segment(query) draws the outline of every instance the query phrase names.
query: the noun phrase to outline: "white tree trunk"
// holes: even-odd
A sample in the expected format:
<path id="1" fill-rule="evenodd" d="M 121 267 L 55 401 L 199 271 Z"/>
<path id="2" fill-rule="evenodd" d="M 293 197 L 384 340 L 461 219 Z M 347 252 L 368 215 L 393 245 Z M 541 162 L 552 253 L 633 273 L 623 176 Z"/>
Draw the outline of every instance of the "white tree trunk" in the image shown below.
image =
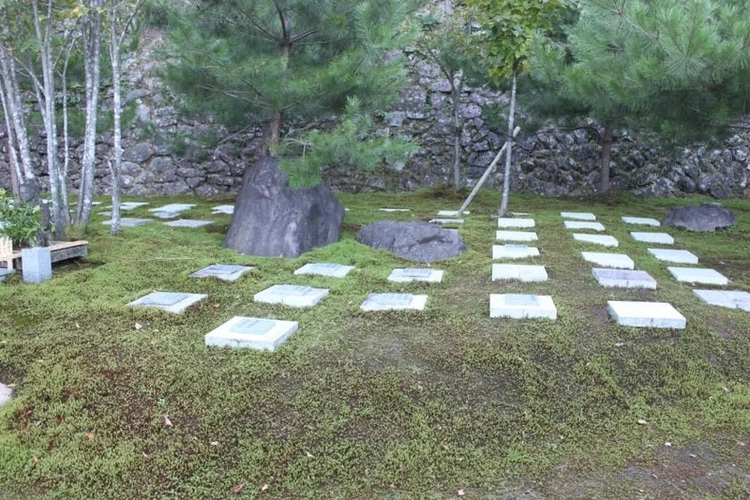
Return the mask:
<path id="1" fill-rule="evenodd" d="M 506 140 L 506 148 L 505 166 L 503 180 L 503 189 L 501 205 L 498 211 L 498 216 L 503 217 L 508 214 L 508 209 L 510 185 L 510 176 L 512 160 L 512 144 L 514 140 L 513 136 L 517 85 L 517 74 L 515 70 L 512 75 L 512 83 L 510 107 L 508 115 L 508 130 Z"/>
<path id="2" fill-rule="evenodd" d="M 7 103 L 5 87 L 5 83 L 0 75 L 0 98 L 7 131 L 7 144 L 9 160 L 9 168 L 11 180 L 12 191 L 16 200 L 20 200 L 20 181 L 23 175 L 20 168 L 14 135 L 14 130 L 12 125 Z"/>
<path id="3" fill-rule="evenodd" d="M 113 89 L 114 141 L 113 159 L 109 163 L 111 175 L 112 219 L 110 234 L 117 235 L 119 231 L 121 218 L 120 203 L 122 148 L 122 131 L 121 126 L 122 105 L 120 81 L 120 40 L 117 30 L 117 8 L 113 4 L 110 13 L 110 54 L 112 70 Z"/>

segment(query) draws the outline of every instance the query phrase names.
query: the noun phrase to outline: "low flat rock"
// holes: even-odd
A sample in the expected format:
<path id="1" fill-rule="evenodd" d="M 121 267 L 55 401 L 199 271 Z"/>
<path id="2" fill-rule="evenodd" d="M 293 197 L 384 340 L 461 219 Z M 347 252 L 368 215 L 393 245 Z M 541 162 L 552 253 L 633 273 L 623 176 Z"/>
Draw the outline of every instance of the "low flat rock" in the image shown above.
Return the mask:
<path id="1" fill-rule="evenodd" d="M 164 223 L 166 225 L 172 227 L 197 228 L 212 224 L 213 224 L 213 221 L 200 220 L 182 219 L 177 220 Z"/>
<path id="2" fill-rule="evenodd" d="M 492 250 L 492 260 L 501 259 L 519 259 L 539 256 L 540 254 L 538 247 L 528 247 L 527 245 L 515 244 L 508 244 L 504 245 L 493 245 Z"/>
<path id="3" fill-rule="evenodd" d="M 401 268 L 399 269 L 394 269 L 388 277 L 388 281 L 401 283 L 418 281 L 421 282 L 437 283 L 441 282 L 444 274 L 444 270 L 439 270 L 423 268 Z"/>
<path id="4" fill-rule="evenodd" d="M 694 268 L 672 267 L 668 267 L 668 270 L 677 281 L 688 283 L 694 283 L 714 285 L 718 285 L 722 286 L 728 284 L 728 279 L 718 272 L 713 269 L 705 268 Z"/>
<path id="5" fill-rule="evenodd" d="M 631 237 L 635 240 L 641 242 L 670 245 L 674 244 L 674 238 L 670 235 L 666 233 L 654 232 L 631 232 Z"/>
<path id="6" fill-rule="evenodd" d="M 379 210 L 383 212 L 410 212 L 410 209 L 406 208 L 380 208 Z"/>
<path id="7" fill-rule="evenodd" d="M 595 268 L 591 272 L 601 286 L 620 288 L 632 288 L 653 289 L 657 288 L 657 281 L 645 271 L 635 270 L 607 269 Z"/>
<path id="8" fill-rule="evenodd" d="M 446 229 L 426 222 L 378 221 L 361 228 L 357 236 L 357 241 L 373 248 L 386 250 L 398 256 L 409 260 L 428 263 L 457 257 L 466 250 L 465 244 L 457 230 Z"/>
<path id="9" fill-rule="evenodd" d="M 564 221 L 564 228 L 571 230 L 591 230 L 599 232 L 604 231 L 605 227 L 601 223 L 597 222 L 570 221 Z"/>
<path id="10" fill-rule="evenodd" d="M 422 310 L 425 308 L 428 295 L 417 295 L 397 293 L 371 293 L 361 305 L 360 309 L 364 311 L 381 311 L 404 310 Z"/>
<path id="11" fill-rule="evenodd" d="M 623 222 L 627 224 L 638 225 L 645 225 L 649 226 L 658 227 L 661 225 L 659 221 L 655 219 L 651 218 L 635 217 L 626 216 L 622 216 L 621 218 Z"/>
<path id="12" fill-rule="evenodd" d="M 513 294 L 490 294 L 490 318 L 505 317 L 515 319 L 549 319 L 554 320 L 558 317 L 556 307 L 551 296 L 543 295 Z"/>
<path id="13" fill-rule="evenodd" d="M 120 227 L 135 227 L 155 222 L 154 219 L 126 218 L 121 218 L 120 223 Z M 101 223 L 105 225 L 111 226 L 113 222 L 112 219 L 105 221 Z"/>
<path id="14" fill-rule="evenodd" d="M 617 301 L 608 301 L 608 310 L 611 317 L 619 324 L 624 326 L 654 328 L 661 328 L 682 329 L 686 328 L 686 318 L 669 303 L 657 302 Z"/>
<path id="15" fill-rule="evenodd" d="M 206 346 L 241 348 L 274 351 L 288 339 L 298 328 L 298 322 L 281 320 L 236 316 L 204 336 Z"/>
<path id="16" fill-rule="evenodd" d="M 648 252 L 652 254 L 656 259 L 661 261 L 685 264 L 698 264 L 699 260 L 697 256 L 686 250 L 664 249 L 649 248 Z"/>
<path id="17" fill-rule="evenodd" d="M 530 228 L 535 227 L 535 223 L 534 219 L 526 218 L 498 218 L 498 228 L 502 229 L 505 228 Z"/>
<path id="18" fill-rule="evenodd" d="M 548 275 L 545 266 L 537 265 L 503 264 L 492 264 L 492 281 L 511 280 L 516 280 L 524 282 L 544 282 L 548 281 Z"/>
<path id="19" fill-rule="evenodd" d="M 595 221 L 596 217 L 593 213 L 575 212 L 561 212 L 560 215 L 565 219 L 577 220 L 586 221 Z"/>
<path id="20" fill-rule="evenodd" d="M 634 269 L 634 261 L 628 256 L 624 254 L 620 254 L 596 252 L 582 252 L 582 257 L 587 261 L 598 265 L 604 267 L 622 269 Z"/>
<path id="21" fill-rule="evenodd" d="M 215 214 L 219 214 L 232 215 L 234 212 L 234 205 L 220 205 L 212 208 L 212 212 Z"/>
<path id="22" fill-rule="evenodd" d="M 536 241 L 538 240 L 538 236 L 536 232 L 514 231 L 510 231 L 500 230 L 496 232 L 496 239 L 504 241 L 527 242 Z"/>
<path id="23" fill-rule="evenodd" d="M 663 225 L 694 231 L 698 231 L 703 232 L 726 228 L 732 226 L 735 222 L 736 218 L 733 212 L 728 210 L 718 203 L 704 203 L 697 206 L 689 206 L 673 207 L 669 208 L 665 218 L 662 222 Z"/>
<path id="24" fill-rule="evenodd" d="M 464 215 L 469 215 L 471 211 L 464 211 L 459 214 L 459 212 L 458 211 L 450 210 L 441 210 L 436 213 L 440 217 L 458 217 Z"/>
<path id="25" fill-rule="evenodd" d="M 348 266 L 335 263 L 309 263 L 294 271 L 294 275 L 317 275 L 338 278 L 344 278 L 350 271 L 354 269 L 354 266 Z"/>
<path id="26" fill-rule="evenodd" d="M 704 301 L 709 304 L 732 309 L 739 309 L 750 312 L 750 293 L 741 291 L 708 290 L 697 289 L 693 290 L 695 295 Z"/>
<path id="27" fill-rule="evenodd" d="M 608 247 L 618 247 L 619 243 L 617 239 L 612 236 L 608 235 L 599 235 L 578 233 L 574 233 L 573 236 L 575 240 L 583 242 L 596 244 Z"/>
<path id="28" fill-rule="evenodd" d="M 214 264 L 191 274 L 191 277 L 202 278 L 214 277 L 226 281 L 233 282 L 238 280 L 242 274 L 253 269 L 253 267 L 237 265 L 223 264 Z"/>
<path id="29" fill-rule="evenodd" d="M 330 293 L 328 289 L 315 288 L 307 286 L 291 285 L 275 285 L 254 295 L 254 301 L 258 302 L 274 304 L 280 304 L 293 307 L 310 307 L 314 306 Z"/>
<path id="30" fill-rule="evenodd" d="M 209 295 L 203 294 L 173 292 L 153 292 L 128 304 L 131 307 L 149 307 L 156 308 L 173 313 L 182 313 L 189 307 L 200 300 L 204 299 Z"/>

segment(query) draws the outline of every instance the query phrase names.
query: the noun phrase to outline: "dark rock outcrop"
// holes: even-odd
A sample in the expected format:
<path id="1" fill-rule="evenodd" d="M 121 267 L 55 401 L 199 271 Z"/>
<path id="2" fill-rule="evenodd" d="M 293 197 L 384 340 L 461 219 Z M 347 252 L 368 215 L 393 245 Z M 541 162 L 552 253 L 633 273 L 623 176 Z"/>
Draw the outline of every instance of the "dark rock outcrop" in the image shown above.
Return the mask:
<path id="1" fill-rule="evenodd" d="M 662 223 L 664 226 L 670 226 L 693 231 L 713 231 L 732 226 L 735 222 L 735 217 L 734 213 L 726 209 L 720 203 L 705 203 L 698 206 L 691 206 L 671 207 Z"/>
<path id="2" fill-rule="evenodd" d="M 429 263 L 456 257 L 465 251 L 466 247 L 462 238 L 455 230 L 444 229 L 433 224 L 421 222 L 379 221 L 368 225 L 361 229 L 357 236 L 357 241 L 376 249 L 384 249 L 400 257 L 410 260 Z"/>
<path id="3" fill-rule="evenodd" d="M 240 192 L 237 198 L 231 224 L 223 245 L 246 255 L 296 257 L 315 247 L 324 246 L 339 240 L 341 227 L 345 211 L 328 187 L 321 185 L 306 189 L 292 189 L 285 174 L 280 171 L 275 158 L 265 157 L 247 169 Z"/>

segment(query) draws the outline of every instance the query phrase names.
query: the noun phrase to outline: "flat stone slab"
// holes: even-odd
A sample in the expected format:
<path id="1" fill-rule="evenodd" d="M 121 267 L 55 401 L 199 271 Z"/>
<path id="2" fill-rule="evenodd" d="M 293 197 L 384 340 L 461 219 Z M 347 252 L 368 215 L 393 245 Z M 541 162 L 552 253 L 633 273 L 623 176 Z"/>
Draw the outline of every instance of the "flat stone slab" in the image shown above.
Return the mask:
<path id="1" fill-rule="evenodd" d="M 459 212 L 455 210 L 441 210 L 436 213 L 440 217 L 458 217 L 462 215 L 469 215 L 471 211 L 464 211 L 459 214 Z"/>
<path id="2" fill-rule="evenodd" d="M 588 234 L 574 233 L 573 236 L 575 240 L 583 242 L 596 244 L 608 247 L 618 247 L 619 243 L 617 239 L 612 236 L 608 235 L 594 235 Z"/>
<path id="3" fill-rule="evenodd" d="M 667 267 L 669 271 L 677 281 L 691 283 L 695 283 L 717 285 L 727 285 L 729 280 L 724 276 L 715 270 L 707 268 L 694 268 L 672 267 Z"/>
<path id="4" fill-rule="evenodd" d="M 178 227 L 197 228 L 212 224 L 213 224 L 213 221 L 200 220 L 182 219 L 177 220 L 164 223 L 166 225 L 173 227 Z"/>
<path id="5" fill-rule="evenodd" d="M 172 219 L 178 217 L 181 213 L 181 211 L 173 211 L 167 212 L 159 211 L 157 212 L 152 212 L 151 215 L 157 218 L 162 219 Z"/>
<path id="6" fill-rule="evenodd" d="M 524 282 L 544 282 L 548 281 L 548 275 L 544 266 L 538 265 L 501 264 L 492 264 L 492 281 L 509 280 L 518 280 Z"/>
<path id="7" fill-rule="evenodd" d="M 371 293 L 361 305 L 360 309 L 364 311 L 412 310 L 424 310 L 428 295 L 418 295 L 394 293 Z"/>
<path id="8" fill-rule="evenodd" d="M 183 211 L 188 210 L 196 206 L 196 204 L 170 204 L 159 207 L 149 209 L 150 212 L 179 212 Z"/>
<path id="9" fill-rule="evenodd" d="M 657 259 L 661 261 L 671 262 L 685 264 L 698 264 L 699 260 L 697 256 L 687 250 L 659 249 L 649 248 L 648 251 Z"/>
<path id="10" fill-rule="evenodd" d="M 658 220 L 651 218 L 636 217 L 622 216 L 621 218 L 623 222 L 627 224 L 640 225 L 644 225 L 658 227 L 662 225 Z"/>
<path id="11" fill-rule="evenodd" d="M 161 309 L 168 312 L 175 313 L 181 313 L 195 303 L 209 296 L 205 294 L 184 293 L 174 292 L 153 292 L 128 304 L 131 307 L 151 307 Z"/>
<path id="12" fill-rule="evenodd" d="M 505 244 L 507 245 L 493 245 L 492 250 L 492 259 L 519 259 L 532 257 L 541 255 L 537 247 L 529 247 L 525 245 Z"/>
<path id="13" fill-rule="evenodd" d="M 634 240 L 641 242 L 653 243 L 660 244 L 670 245 L 674 244 L 674 238 L 670 235 L 666 233 L 646 232 L 632 232 L 630 233 Z"/>
<path id="14" fill-rule="evenodd" d="M 631 258 L 624 254 L 605 253 L 597 252 L 581 252 L 582 257 L 587 261 L 598 265 L 604 267 L 622 269 L 627 269 L 631 270 L 634 269 L 634 262 Z"/>
<path id="15" fill-rule="evenodd" d="M 625 326 L 638 327 L 659 328 L 686 329 L 686 320 L 670 303 L 656 302 L 620 301 L 608 301 L 608 311 L 611 317 L 619 324 Z"/>
<path id="16" fill-rule="evenodd" d="M 600 232 L 605 230 L 605 227 L 601 223 L 595 222 L 568 221 L 567 221 L 564 221 L 564 225 L 566 229 L 573 230 L 591 230 Z"/>
<path id="17" fill-rule="evenodd" d="M 254 295 L 254 301 L 259 302 L 273 304 L 280 304 L 292 307 L 311 307 L 315 305 L 330 293 L 328 289 L 314 288 L 309 286 L 293 285 L 275 285 Z"/>
<path id="18" fill-rule="evenodd" d="M 750 313 L 750 293 L 742 291 L 705 290 L 695 289 L 693 291 L 695 295 L 707 303 L 713 305 L 734 309 L 741 309 Z"/>
<path id="19" fill-rule="evenodd" d="M 465 220 L 464 219 L 460 219 L 458 218 L 454 219 L 436 218 L 437 219 L 432 219 L 428 222 L 432 223 L 444 225 L 459 224 L 464 224 Z"/>
<path id="20" fill-rule="evenodd" d="M 354 266 L 349 266 L 333 263 L 309 263 L 294 271 L 294 275 L 318 275 L 330 277 L 341 278 L 345 277 L 350 271 L 354 269 Z"/>
<path id="21" fill-rule="evenodd" d="M 0 382 L 0 407 L 1 407 L 10 401 L 12 397 L 12 389 L 6 385 Z"/>
<path id="22" fill-rule="evenodd" d="M 657 283 L 654 278 L 650 276 L 647 272 L 638 270 L 631 270 L 611 269 L 593 268 L 592 273 L 600 285 L 608 287 L 631 288 L 656 289 Z"/>
<path id="23" fill-rule="evenodd" d="M 234 212 L 234 205 L 220 205 L 212 208 L 212 212 L 215 214 L 221 214 L 232 215 Z"/>
<path id="24" fill-rule="evenodd" d="M 551 296 L 543 295 L 511 294 L 490 294 L 490 318 L 504 317 L 516 319 L 540 318 L 556 320 L 557 316 L 557 311 Z"/>
<path id="25" fill-rule="evenodd" d="M 120 227 L 135 227 L 147 224 L 154 222 L 154 219 L 146 218 L 148 219 L 132 218 L 120 218 Z M 110 220 L 103 221 L 102 224 L 106 225 L 111 226 L 113 222 L 111 218 Z"/>
<path id="26" fill-rule="evenodd" d="M 120 202 L 120 211 L 131 211 L 143 206 L 151 204 L 147 202 Z M 110 205 L 103 207 L 107 209 L 111 209 L 113 207 Z M 100 204 L 95 202 L 91 204 Z"/>
<path id="27" fill-rule="evenodd" d="M 226 281 L 233 282 L 239 279 L 243 273 L 253 269 L 253 267 L 237 265 L 221 264 L 214 264 L 193 273 L 189 276 L 199 278 L 214 277 Z"/>
<path id="28" fill-rule="evenodd" d="M 415 281 L 437 283 L 441 282 L 444 274 L 444 270 L 439 270 L 424 268 L 402 268 L 400 269 L 394 269 L 389 276 L 387 280 L 394 282 L 413 282 Z"/>
<path id="29" fill-rule="evenodd" d="M 498 228 L 530 228 L 535 227 L 535 223 L 534 219 L 526 218 L 498 218 Z"/>
<path id="30" fill-rule="evenodd" d="M 496 232 L 496 240 L 510 241 L 525 242 L 536 241 L 538 240 L 538 236 L 536 232 L 514 231 L 510 231 L 500 230 Z"/>
<path id="31" fill-rule="evenodd" d="M 0 282 L 4 281 L 6 278 L 14 273 L 14 270 L 4 269 L 6 268 L 0 268 Z"/>
<path id="32" fill-rule="evenodd" d="M 407 208 L 381 208 L 378 210 L 385 212 L 408 212 L 411 210 Z"/>
<path id="33" fill-rule="evenodd" d="M 575 212 L 561 212 L 560 214 L 562 218 L 569 219 L 587 221 L 595 221 L 596 217 L 593 213 Z"/>
<path id="34" fill-rule="evenodd" d="M 298 328 L 298 322 L 269 319 L 236 316 L 205 335 L 205 345 L 210 346 L 240 348 L 274 351 L 288 339 Z"/>

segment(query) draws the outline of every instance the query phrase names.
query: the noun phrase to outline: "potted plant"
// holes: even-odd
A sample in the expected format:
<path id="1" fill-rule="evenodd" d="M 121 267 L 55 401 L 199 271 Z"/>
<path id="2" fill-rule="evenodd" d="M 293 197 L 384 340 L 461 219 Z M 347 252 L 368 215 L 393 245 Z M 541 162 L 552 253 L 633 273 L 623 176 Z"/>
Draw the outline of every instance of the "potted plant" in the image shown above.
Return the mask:
<path id="1" fill-rule="evenodd" d="M 51 253 L 48 247 L 39 246 L 41 225 L 39 207 L 20 202 L 14 202 L 4 190 L 0 189 L 0 236 L 4 236 L 10 239 L 14 245 L 21 247 L 21 253 L 23 276 L 24 282 L 39 283 L 52 278 L 51 263 Z"/>

